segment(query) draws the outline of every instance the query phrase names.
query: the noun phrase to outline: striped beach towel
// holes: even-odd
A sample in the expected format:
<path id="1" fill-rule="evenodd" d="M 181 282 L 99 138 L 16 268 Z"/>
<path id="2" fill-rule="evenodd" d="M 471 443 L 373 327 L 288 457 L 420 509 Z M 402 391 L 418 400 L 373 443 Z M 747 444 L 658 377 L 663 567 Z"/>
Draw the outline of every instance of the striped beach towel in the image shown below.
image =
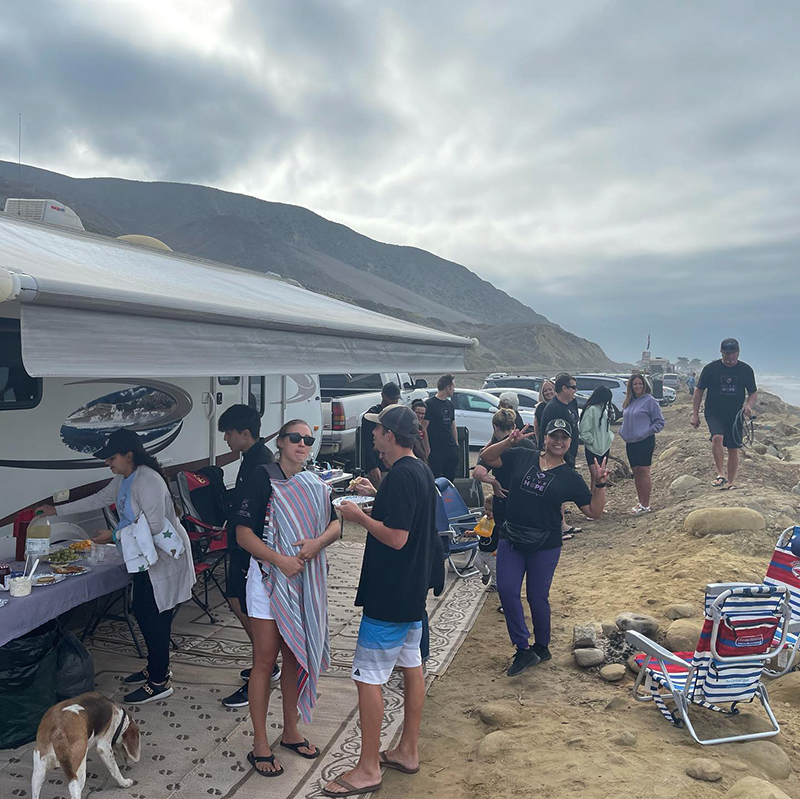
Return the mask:
<path id="1" fill-rule="evenodd" d="M 270 598 L 271 606 L 281 636 L 293 653 L 298 663 L 298 709 L 304 722 L 310 722 L 317 697 L 317 685 L 320 673 L 327 670 L 330 664 L 330 650 L 327 606 L 326 557 L 324 548 L 317 557 L 305 563 L 304 571 L 288 579 L 278 567 L 270 567 L 263 577 Z M 272 495 L 267 513 L 264 538 L 267 546 L 284 555 L 297 556 L 299 549 L 292 544 L 303 539 L 320 537 L 330 522 L 330 488 L 314 474 L 304 471 L 287 480 L 271 479 Z"/>

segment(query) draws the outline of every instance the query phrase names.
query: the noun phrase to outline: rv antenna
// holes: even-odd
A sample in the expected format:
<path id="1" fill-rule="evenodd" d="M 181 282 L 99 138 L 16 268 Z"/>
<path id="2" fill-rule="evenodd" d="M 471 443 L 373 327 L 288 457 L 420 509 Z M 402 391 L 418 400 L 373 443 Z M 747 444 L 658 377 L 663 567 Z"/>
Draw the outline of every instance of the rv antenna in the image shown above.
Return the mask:
<path id="1" fill-rule="evenodd" d="M 18 196 L 21 196 L 21 123 L 22 115 L 20 111 L 19 115 L 18 126 Z M 18 211 L 18 215 L 20 215 L 21 209 L 20 202 L 17 203 Z"/>

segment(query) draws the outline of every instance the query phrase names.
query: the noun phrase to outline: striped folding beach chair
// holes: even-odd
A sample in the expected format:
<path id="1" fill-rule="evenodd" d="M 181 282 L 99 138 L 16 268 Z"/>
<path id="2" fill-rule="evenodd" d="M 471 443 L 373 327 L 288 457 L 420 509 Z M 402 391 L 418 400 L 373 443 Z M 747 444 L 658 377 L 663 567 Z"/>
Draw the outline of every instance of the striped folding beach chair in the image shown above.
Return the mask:
<path id="1" fill-rule="evenodd" d="M 791 598 L 792 620 L 789 627 L 786 646 L 777 657 L 777 669 L 765 669 L 766 675 L 773 678 L 784 675 L 794 668 L 800 639 L 800 558 L 792 552 L 791 546 L 792 540 L 800 538 L 800 527 L 794 526 L 783 531 L 775 547 L 764 581 L 768 585 L 788 588 Z"/>
<path id="2" fill-rule="evenodd" d="M 713 584 L 706 587 L 706 607 L 704 627 L 694 653 L 672 653 L 636 631 L 625 632 L 627 641 L 643 651 L 636 659 L 641 669 L 633 687 L 634 698 L 640 701 L 654 701 L 662 715 L 677 727 L 686 727 L 697 742 L 706 745 L 769 737 L 777 734 L 780 729 L 769 704 L 766 688 L 760 681 L 767 660 L 775 656 L 785 647 L 791 618 L 790 595 L 786 587 L 749 584 Z M 750 703 L 757 698 L 765 710 L 772 726 L 771 730 L 719 738 L 701 739 L 696 732 L 689 715 L 690 706 L 695 705 L 731 716 L 738 714 L 737 704 Z M 673 711 L 667 706 L 668 699 L 675 706 Z"/>

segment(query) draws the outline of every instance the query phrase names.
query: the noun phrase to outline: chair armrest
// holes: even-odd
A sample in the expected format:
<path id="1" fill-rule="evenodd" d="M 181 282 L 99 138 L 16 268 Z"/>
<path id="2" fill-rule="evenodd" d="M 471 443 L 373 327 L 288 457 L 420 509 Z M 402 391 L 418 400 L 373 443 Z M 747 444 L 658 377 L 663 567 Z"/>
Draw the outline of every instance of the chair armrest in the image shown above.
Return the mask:
<path id="1" fill-rule="evenodd" d="M 794 619 L 789 622 L 788 628 L 788 632 L 796 635 L 800 634 L 800 619 Z"/>
<path id="2" fill-rule="evenodd" d="M 637 631 L 630 630 L 625 632 L 625 638 L 628 643 L 640 649 L 646 654 L 660 661 L 688 668 L 691 664 L 653 641 Z"/>
<path id="3" fill-rule="evenodd" d="M 187 514 L 183 519 L 201 528 L 206 531 L 211 535 L 219 535 L 225 532 L 226 528 L 209 524 Z"/>

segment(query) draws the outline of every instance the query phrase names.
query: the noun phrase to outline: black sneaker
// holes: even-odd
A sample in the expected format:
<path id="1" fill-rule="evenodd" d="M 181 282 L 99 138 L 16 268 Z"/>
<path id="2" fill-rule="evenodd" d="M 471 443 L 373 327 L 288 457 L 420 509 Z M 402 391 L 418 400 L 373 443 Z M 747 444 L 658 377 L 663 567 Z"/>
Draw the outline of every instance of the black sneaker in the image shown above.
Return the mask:
<path id="1" fill-rule="evenodd" d="M 487 572 L 481 574 L 481 581 L 484 586 L 489 585 L 489 584 L 491 580 L 491 574 L 487 569 Z"/>
<path id="2" fill-rule="evenodd" d="M 528 668 L 539 663 L 540 659 L 531 646 L 524 649 L 518 648 L 512 664 L 507 671 L 507 676 L 515 676 L 521 673 Z"/>
<path id="3" fill-rule="evenodd" d="M 270 680 L 271 684 L 274 687 L 280 684 L 281 671 L 281 667 L 276 663 L 273 670 Z"/>
<path id="4" fill-rule="evenodd" d="M 246 682 L 243 686 L 232 694 L 222 699 L 222 703 L 225 707 L 234 708 L 244 707 L 249 704 L 248 693 L 248 685 Z"/>
<path id="5" fill-rule="evenodd" d="M 123 683 L 127 685 L 135 685 L 148 682 L 150 677 L 148 670 L 145 668 L 140 671 L 124 678 Z M 171 670 L 168 673 L 167 679 L 170 680 L 173 675 Z"/>
<path id="6" fill-rule="evenodd" d="M 548 661 L 553 657 L 548 647 L 535 643 L 531 647 L 539 657 L 540 662 Z"/>
<path id="7" fill-rule="evenodd" d="M 247 668 L 240 671 L 240 678 L 246 681 L 249 680 L 252 669 L 251 668 Z"/>
<path id="8" fill-rule="evenodd" d="M 173 689 L 168 681 L 162 685 L 155 685 L 149 681 L 131 693 L 123 697 L 122 701 L 126 704 L 143 704 L 147 703 L 168 697 L 173 693 Z"/>

